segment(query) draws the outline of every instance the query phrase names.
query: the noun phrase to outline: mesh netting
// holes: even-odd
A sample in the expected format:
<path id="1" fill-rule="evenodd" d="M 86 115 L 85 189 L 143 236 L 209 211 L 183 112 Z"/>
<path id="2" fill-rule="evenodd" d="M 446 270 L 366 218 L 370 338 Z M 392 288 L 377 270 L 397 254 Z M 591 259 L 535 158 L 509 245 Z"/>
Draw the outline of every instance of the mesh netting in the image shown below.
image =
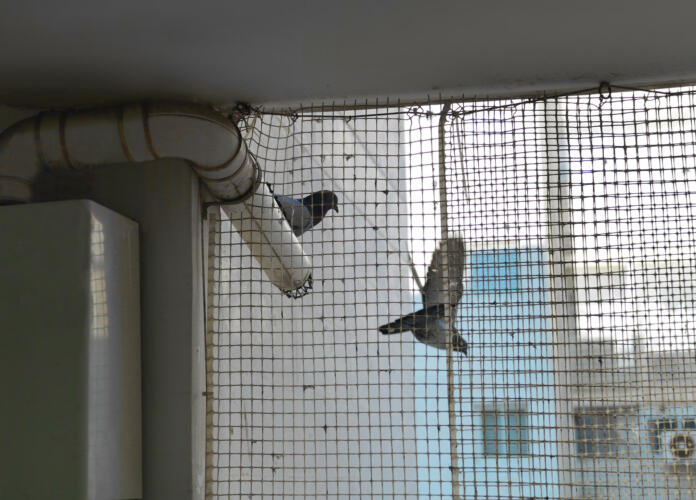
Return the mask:
<path id="1" fill-rule="evenodd" d="M 694 390 L 696 203 L 696 90 L 684 88 L 667 91 L 618 91 L 538 99 L 345 109 L 312 107 L 285 114 L 253 113 L 242 122 L 243 132 L 275 192 L 299 198 L 322 188 L 336 192 L 341 207 L 299 238 L 312 263 L 313 291 L 299 300 L 287 298 L 271 285 L 231 225 L 217 209 L 211 210 L 209 264 L 207 493 L 210 498 L 262 497 L 659 498 L 693 498 L 696 494 L 696 408 Z M 377 328 L 421 308 L 428 264 L 444 237 L 462 239 L 466 248 L 461 297 L 443 318 L 446 333 L 450 323 L 468 343 L 467 353 L 424 345 L 409 332 L 384 336 Z"/>

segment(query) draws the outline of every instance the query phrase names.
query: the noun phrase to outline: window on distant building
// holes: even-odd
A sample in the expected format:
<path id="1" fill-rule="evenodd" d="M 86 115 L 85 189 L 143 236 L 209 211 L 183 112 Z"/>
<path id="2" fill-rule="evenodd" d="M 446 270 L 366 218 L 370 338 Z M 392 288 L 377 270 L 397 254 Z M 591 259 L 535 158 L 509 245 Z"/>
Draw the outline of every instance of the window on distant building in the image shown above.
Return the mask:
<path id="1" fill-rule="evenodd" d="M 518 408 L 506 410 L 498 408 L 483 408 L 482 413 L 482 425 L 484 454 L 497 456 L 514 455 L 529 455 L 529 432 L 527 414 L 525 409 Z"/>
<path id="2" fill-rule="evenodd" d="M 662 434 L 668 431 L 675 430 L 678 428 L 678 423 L 676 419 L 668 418 L 664 418 L 649 422 L 648 426 L 650 430 L 652 446 L 654 452 L 659 452 L 661 447 L 661 438 Z"/>
<path id="3" fill-rule="evenodd" d="M 615 455 L 617 450 L 616 419 L 616 413 L 610 408 L 600 408 L 596 409 L 584 409 L 576 411 L 574 417 L 576 448 L 578 455 L 601 457 Z"/>
<path id="4" fill-rule="evenodd" d="M 635 431 L 639 414 L 639 407 L 634 405 L 621 406 L 576 408 L 573 415 L 576 450 L 578 455 L 586 457 L 608 457 L 625 456 L 630 453 L 630 435 Z"/>

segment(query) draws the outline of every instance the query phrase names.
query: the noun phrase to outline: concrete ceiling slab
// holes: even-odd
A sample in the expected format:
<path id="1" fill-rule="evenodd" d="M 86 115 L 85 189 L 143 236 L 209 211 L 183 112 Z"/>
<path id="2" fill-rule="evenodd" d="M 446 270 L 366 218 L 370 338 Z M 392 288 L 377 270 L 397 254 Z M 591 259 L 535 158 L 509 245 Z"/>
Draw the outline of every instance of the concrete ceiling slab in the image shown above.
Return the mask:
<path id="1" fill-rule="evenodd" d="M 74 106 L 149 98 L 191 99 L 228 107 L 238 101 L 257 103 L 285 103 L 354 100 L 373 96 L 410 97 L 461 94 L 468 96 L 503 95 L 585 88 L 604 80 L 619 84 L 645 84 L 696 81 L 696 2 L 668 0 L 601 1 L 513 0 L 430 1 L 412 0 L 301 1 L 257 0 L 252 2 L 214 1 L 205 2 L 124 0 L 116 2 L 26 0 L 22 2 L 4 2 L 0 8 L 0 103 L 28 107 Z"/>

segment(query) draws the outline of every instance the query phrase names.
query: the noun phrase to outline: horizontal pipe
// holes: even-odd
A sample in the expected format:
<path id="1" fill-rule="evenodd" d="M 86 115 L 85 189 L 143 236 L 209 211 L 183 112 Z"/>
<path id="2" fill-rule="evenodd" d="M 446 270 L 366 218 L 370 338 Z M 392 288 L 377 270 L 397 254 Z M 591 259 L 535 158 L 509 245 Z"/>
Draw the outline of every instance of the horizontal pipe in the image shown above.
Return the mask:
<path id="1" fill-rule="evenodd" d="M 262 172 L 254 157 L 250 154 L 237 126 L 225 117 L 205 106 L 179 103 L 155 103 L 73 111 L 41 113 L 17 123 L 0 134 L 0 203 L 31 202 L 33 184 L 43 170 L 58 171 L 78 171 L 89 167 L 130 162 L 137 163 L 163 159 L 179 159 L 188 162 L 216 198 L 238 207 L 229 213 L 244 214 L 244 222 L 236 224 L 243 238 L 271 281 L 284 292 L 291 292 L 304 285 L 309 280 L 309 261 L 286 220 L 262 181 Z"/>
<path id="2" fill-rule="evenodd" d="M 259 167 L 249 153 L 236 125 L 211 109 L 198 105 L 161 103 L 65 112 L 45 112 L 20 122 L 0 133 L 0 201 L 31 201 L 31 185 L 42 170 L 77 170 L 92 166 L 129 162 L 138 163 L 164 158 L 180 159 L 188 162 L 215 196 L 224 201 L 235 202 L 253 194 L 260 179 Z"/>

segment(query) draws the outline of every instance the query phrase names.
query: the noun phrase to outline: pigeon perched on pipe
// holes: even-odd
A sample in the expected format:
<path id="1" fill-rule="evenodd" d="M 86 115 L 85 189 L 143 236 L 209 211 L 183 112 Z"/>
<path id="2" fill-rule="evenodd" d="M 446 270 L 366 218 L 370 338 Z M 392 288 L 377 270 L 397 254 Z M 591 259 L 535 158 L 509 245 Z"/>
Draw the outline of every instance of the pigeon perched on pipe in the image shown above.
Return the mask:
<path id="1" fill-rule="evenodd" d="M 433 254 L 428 270 L 425 284 L 422 290 L 423 309 L 404 316 L 390 323 L 379 327 L 381 334 L 393 334 L 411 331 L 417 340 L 425 344 L 441 349 L 447 349 L 448 339 L 454 351 L 467 354 L 467 343 L 453 326 L 456 315 L 457 306 L 463 294 L 463 280 L 465 257 L 465 249 L 463 241 L 459 238 L 452 237 L 442 241 Z M 452 326 L 450 331 L 447 324 L 447 312 L 449 312 L 450 319 Z M 445 251 L 447 258 L 447 272 L 445 277 Z"/>
<path id="2" fill-rule="evenodd" d="M 296 199 L 286 196 L 274 194 L 273 196 L 294 233 L 296 237 L 301 235 L 321 222 L 329 210 L 335 210 L 338 214 L 338 198 L 334 192 L 327 190 L 322 190 L 311 194 L 301 199 Z M 270 184 L 267 185 L 273 194 L 273 192 Z"/>

